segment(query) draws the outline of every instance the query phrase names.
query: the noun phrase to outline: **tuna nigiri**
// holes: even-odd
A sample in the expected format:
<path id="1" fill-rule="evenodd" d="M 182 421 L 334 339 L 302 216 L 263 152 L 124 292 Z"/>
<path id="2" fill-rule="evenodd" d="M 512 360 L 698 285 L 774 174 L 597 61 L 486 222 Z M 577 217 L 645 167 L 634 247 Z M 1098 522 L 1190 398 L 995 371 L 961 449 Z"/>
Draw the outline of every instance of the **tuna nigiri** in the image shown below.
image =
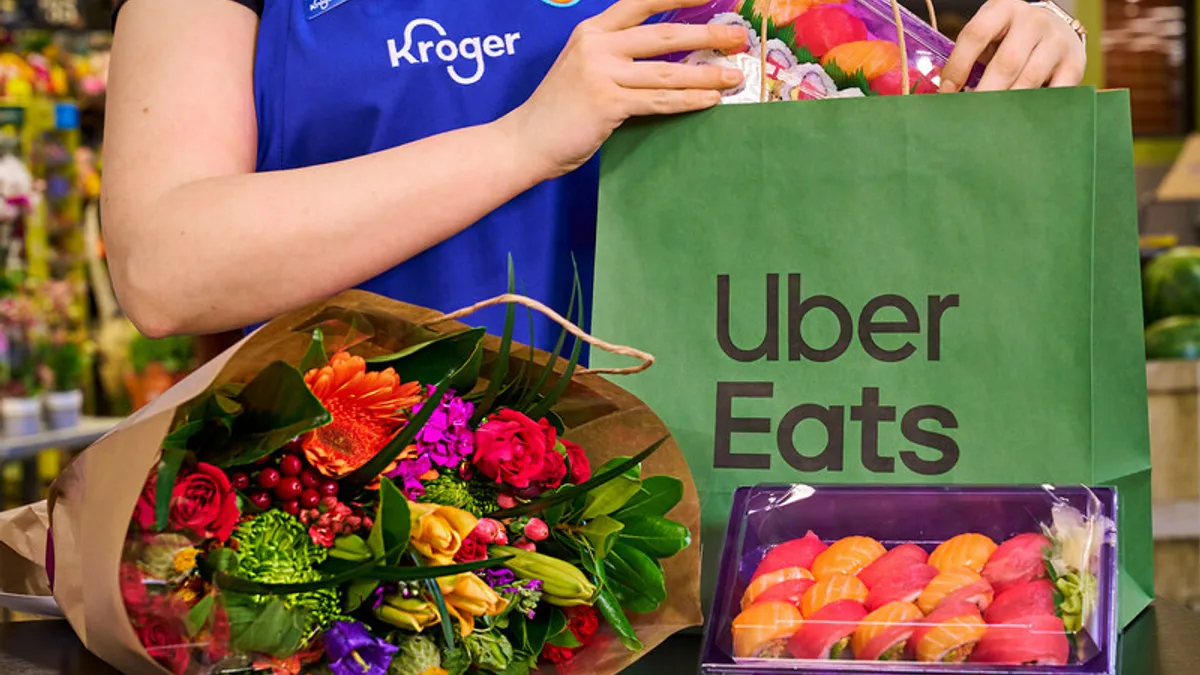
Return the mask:
<path id="1" fill-rule="evenodd" d="M 919 596 L 916 603 L 925 614 L 930 613 L 945 600 L 950 599 L 971 601 L 982 609 L 986 608 L 993 598 L 992 590 L 979 574 L 966 567 L 941 573 L 930 582 Z"/>
<path id="2" fill-rule="evenodd" d="M 993 587 L 997 593 L 1002 593 L 1009 588 L 1020 583 L 1046 578 L 1047 572 L 1044 561 L 1045 553 L 1051 546 L 1049 539 L 1042 534 L 1028 533 L 1016 536 L 1002 543 L 994 552 L 982 570 L 982 575 Z"/>
<path id="3" fill-rule="evenodd" d="M 783 602 L 762 602 L 754 605 L 745 610 L 734 619 L 732 629 L 735 656 L 746 658 L 754 657 L 763 658 L 777 658 L 785 655 L 787 641 L 801 626 L 803 622 L 800 612 L 794 605 Z"/>
<path id="4" fill-rule="evenodd" d="M 876 583 L 871 589 L 865 603 L 868 610 L 873 611 L 887 604 L 900 601 L 914 603 L 926 587 L 939 574 L 936 568 L 925 564 L 915 564 L 903 569 L 895 571 L 892 575 Z"/>
<path id="5" fill-rule="evenodd" d="M 792 656 L 798 659 L 839 659 L 849 654 L 850 637 L 858 627 L 861 620 L 867 616 L 867 612 L 861 603 L 850 600 L 841 600 L 826 605 L 807 619 L 799 630 L 788 640 L 787 647 Z"/>
<path id="6" fill-rule="evenodd" d="M 831 603 L 841 600 L 852 600 L 861 603 L 867 598 L 869 591 L 865 585 L 855 577 L 842 574 L 831 576 L 819 581 L 806 591 L 802 600 L 801 611 L 806 618 L 812 616 L 823 607 Z"/>
<path id="7" fill-rule="evenodd" d="M 781 569 L 794 567 L 811 568 L 816 557 L 829 547 L 810 530 L 803 538 L 793 540 L 777 545 L 770 550 L 756 568 L 752 578 L 756 578 L 765 574 Z"/>
<path id="8" fill-rule="evenodd" d="M 944 572 L 961 567 L 967 567 L 977 573 L 981 571 L 993 553 L 997 549 L 997 545 L 989 538 L 980 534 L 969 533 L 956 536 L 940 544 L 929 557 L 928 563 Z"/>
<path id="9" fill-rule="evenodd" d="M 1055 588 L 1049 580 L 1038 580 L 1012 586 L 996 596 L 993 602 L 987 609 L 984 616 L 988 624 L 1003 624 L 1026 617 L 1041 615 L 1054 615 L 1056 610 L 1055 599 Z"/>
<path id="10" fill-rule="evenodd" d="M 868 32 L 864 22 L 841 7 L 835 6 L 822 6 L 813 8 L 801 14 L 794 25 L 797 42 L 806 47 L 815 56 L 819 58 L 837 45 L 868 39 Z"/>
<path id="11" fill-rule="evenodd" d="M 877 541 L 868 537 L 852 536 L 837 541 L 819 555 L 814 561 L 811 569 L 815 578 L 819 581 L 834 575 L 855 575 L 886 553 L 886 549 Z"/>
<path id="12" fill-rule="evenodd" d="M 881 582 L 906 571 L 911 567 L 925 565 L 929 555 L 920 547 L 913 544 L 902 544 L 891 549 L 862 570 L 857 575 L 859 579 L 872 589 Z"/>
<path id="13" fill-rule="evenodd" d="M 988 629 L 977 607 L 971 603 L 961 601 L 944 603 L 926 617 L 912 635 L 910 643 L 917 661 L 928 662 L 959 663 L 965 662 Z"/>
<path id="14" fill-rule="evenodd" d="M 852 639 L 851 645 L 856 659 L 860 660 L 885 661 L 899 660 L 903 657 L 907 644 L 923 615 L 918 607 L 910 603 L 896 602 L 884 606 L 867 615 L 861 622 Z"/>
<path id="15" fill-rule="evenodd" d="M 783 582 L 794 580 L 813 579 L 811 573 L 806 569 L 799 567 L 792 567 L 778 570 L 759 576 L 750 583 L 742 597 L 742 608 L 744 609 L 754 603 L 757 597 L 772 587 Z"/>
<path id="16" fill-rule="evenodd" d="M 987 664 L 1059 666 L 1066 665 L 1070 652 L 1070 647 L 1062 620 L 1052 614 L 1022 618 L 1016 622 L 990 626 L 970 657 L 971 662 Z"/>
<path id="17" fill-rule="evenodd" d="M 798 608 L 802 607 L 802 599 L 807 590 L 815 584 L 815 580 L 801 578 L 788 580 L 774 585 L 756 597 L 754 603 L 773 601 L 789 602 Z"/>

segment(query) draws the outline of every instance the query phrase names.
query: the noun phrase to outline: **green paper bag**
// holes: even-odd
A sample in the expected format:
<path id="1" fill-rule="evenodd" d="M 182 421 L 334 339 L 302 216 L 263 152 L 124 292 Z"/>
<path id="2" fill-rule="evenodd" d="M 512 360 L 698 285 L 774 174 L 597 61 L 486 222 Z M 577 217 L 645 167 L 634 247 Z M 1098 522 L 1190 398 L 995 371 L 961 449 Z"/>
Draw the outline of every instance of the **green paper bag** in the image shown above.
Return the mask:
<path id="1" fill-rule="evenodd" d="M 1105 484 L 1119 487 L 1122 626 L 1132 620 L 1153 597 L 1149 450 L 1129 103 L 1127 93 L 1078 89 L 725 106 L 704 113 L 628 125 L 603 148 L 593 330 L 623 344 L 635 344 L 657 356 L 655 367 L 627 385 L 666 421 L 689 460 L 702 498 L 706 598 L 710 588 L 735 487 L 763 482 L 922 484 Z M 606 355 L 596 354 L 596 365 L 614 365 Z"/>

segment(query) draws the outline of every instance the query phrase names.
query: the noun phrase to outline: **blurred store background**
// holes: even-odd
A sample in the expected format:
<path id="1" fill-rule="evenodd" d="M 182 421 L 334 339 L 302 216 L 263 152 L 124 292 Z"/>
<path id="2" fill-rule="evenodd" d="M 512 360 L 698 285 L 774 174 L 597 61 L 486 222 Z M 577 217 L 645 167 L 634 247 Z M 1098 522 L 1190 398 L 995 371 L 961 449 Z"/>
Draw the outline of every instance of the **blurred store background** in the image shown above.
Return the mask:
<path id="1" fill-rule="evenodd" d="M 92 441 L 231 342 L 231 335 L 195 339 L 147 340 L 120 315 L 107 277 L 98 208 L 103 160 L 102 136 L 112 0 L 0 0 L 0 293 L 0 498 L 5 508 L 39 498 L 71 454 Z M 1164 309 L 1196 337 L 1176 336 L 1149 364 L 1155 475 L 1156 565 L 1160 595 L 1200 607 L 1200 365 L 1200 320 L 1177 318 L 1200 314 L 1200 253 L 1179 247 L 1200 245 L 1200 145 L 1200 122 L 1197 17 L 1200 0 L 1059 0 L 1090 29 L 1088 85 L 1131 90 L 1143 242 L 1146 262 L 1174 247 L 1178 252 L 1155 273 L 1196 302 Z M 935 0 L 941 29 L 953 38 L 980 5 L 979 0 Z M 905 0 L 919 16 L 927 12 L 924 0 Z"/>

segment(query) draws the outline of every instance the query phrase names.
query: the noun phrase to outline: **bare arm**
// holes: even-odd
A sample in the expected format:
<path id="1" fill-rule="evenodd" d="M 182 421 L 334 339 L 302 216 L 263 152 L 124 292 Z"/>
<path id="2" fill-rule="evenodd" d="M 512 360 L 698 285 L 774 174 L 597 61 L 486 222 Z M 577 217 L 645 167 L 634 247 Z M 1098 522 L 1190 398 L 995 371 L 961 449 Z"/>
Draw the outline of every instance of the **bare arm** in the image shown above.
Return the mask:
<path id="1" fill-rule="evenodd" d="M 708 0 L 621 0 L 602 15 L 581 25 L 536 94 L 517 111 L 491 124 L 458 130 L 352 160 L 302 169 L 255 174 L 256 130 L 252 78 L 256 17 L 245 8 L 223 0 L 132 0 L 123 10 L 114 42 L 108 99 L 103 207 L 105 242 L 119 299 L 130 318 L 147 336 L 215 332 L 250 324 L 359 284 L 455 234 L 531 186 L 580 166 L 624 119 L 634 115 L 682 112 L 712 106 L 740 74 L 710 67 L 647 63 L 636 60 L 676 51 L 733 46 L 745 40 L 745 33 L 728 27 L 638 25 L 656 13 Z"/>

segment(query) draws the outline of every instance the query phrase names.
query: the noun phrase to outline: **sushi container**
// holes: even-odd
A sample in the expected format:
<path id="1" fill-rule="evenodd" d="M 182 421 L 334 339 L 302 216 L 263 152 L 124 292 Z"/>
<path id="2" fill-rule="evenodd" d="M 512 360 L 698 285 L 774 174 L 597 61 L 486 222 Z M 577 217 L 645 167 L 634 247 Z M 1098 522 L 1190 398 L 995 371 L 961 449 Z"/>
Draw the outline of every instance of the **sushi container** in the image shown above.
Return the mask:
<path id="1" fill-rule="evenodd" d="M 703 51 L 668 56 L 670 60 L 737 68 L 746 75 L 738 87 L 723 93 L 722 103 L 746 103 L 903 94 L 903 63 L 908 63 L 908 92 L 914 94 L 936 93 L 941 85 L 940 74 L 954 47 L 953 42 L 904 7 L 898 7 L 903 28 L 906 59 L 902 59 L 894 11 L 890 0 L 714 0 L 702 6 L 672 11 L 659 17 L 662 21 L 690 24 L 720 23 L 747 27 L 749 43 L 729 52 Z M 974 88 L 982 75 L 983 67 L 977 63 L 964 88 Z"/>
<path id="2" fill-rule="evenodd" d="M 868 673 L 982 673 L 1013 675 L 1115 674 L 1116 664 L 1117 612 L 1116 491 L 1110 488 L 1075 486 L 1002 487 L 790 486 L 743 487 L 736 492 L 701 658 L 701 675 L 742 675 Z"/>

